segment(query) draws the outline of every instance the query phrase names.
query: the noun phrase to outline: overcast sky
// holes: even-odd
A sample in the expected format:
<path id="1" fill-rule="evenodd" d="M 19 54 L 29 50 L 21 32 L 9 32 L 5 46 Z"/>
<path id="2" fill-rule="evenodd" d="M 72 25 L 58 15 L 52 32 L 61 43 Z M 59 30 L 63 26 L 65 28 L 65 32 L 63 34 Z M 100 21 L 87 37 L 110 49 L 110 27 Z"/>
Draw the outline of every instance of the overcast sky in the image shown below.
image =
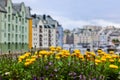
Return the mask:
<path id="1" fill-rule="evenodd" d="M 120 27 L 120 0 L 12 0 L 13 3 L 18 3 L 23 2 L 26 4 L 24 5 L 30 6 L 32 10 L 31 10 L 33 14 L 35 13 L 43 15 L 44 14 L 50 15 L 55 19 L 62 25 L 64 29 L 68 28 L 73 29 L 71 28 L 82 27 L 84 25 L 99 25 L 106 26 L 113 25 L 117 27 Z"/>

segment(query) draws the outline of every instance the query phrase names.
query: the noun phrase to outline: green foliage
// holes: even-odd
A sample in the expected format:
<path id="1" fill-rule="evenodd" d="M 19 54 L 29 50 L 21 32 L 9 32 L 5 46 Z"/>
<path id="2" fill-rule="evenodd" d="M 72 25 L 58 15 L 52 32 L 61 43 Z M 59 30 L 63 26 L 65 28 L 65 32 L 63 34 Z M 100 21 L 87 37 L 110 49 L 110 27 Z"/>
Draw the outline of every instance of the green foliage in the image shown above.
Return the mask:
<path id="1" fill-rule="evenodd" d="M 72 79 L 80 80 L 85 79 L 90 80 L 94 79 L 99 80 L 116 80 L 116 78 L 120 79 L 120 75 L 118 74 L 120 70 L 119 69 L 117 70 L 109 68 L 110 62 L 107 62 L 103 64 L 95 65 L 95 61 L 83 60 L 76 57 L 69 57 L 57 59 L 54 58 L 54 55 L 50 55 L 49 57 L 45 58 L 46 57 L 39 58 L 32 64 L 28 66 L 26 66 L 24 65 L 24 61 L 20 63 L 19 63 L 17 59 L 10 58 L 6 57 L 1 57 L 0 60 L 0 76 L 1 76 L 3 80 L 33 80 L 31 79 L 36 80 L 34 79 L 39 80 L 41 79 L 46 80 L 74 80 Z M 117 61 L 115 64 L 118 65 L 120 65 Z"/>

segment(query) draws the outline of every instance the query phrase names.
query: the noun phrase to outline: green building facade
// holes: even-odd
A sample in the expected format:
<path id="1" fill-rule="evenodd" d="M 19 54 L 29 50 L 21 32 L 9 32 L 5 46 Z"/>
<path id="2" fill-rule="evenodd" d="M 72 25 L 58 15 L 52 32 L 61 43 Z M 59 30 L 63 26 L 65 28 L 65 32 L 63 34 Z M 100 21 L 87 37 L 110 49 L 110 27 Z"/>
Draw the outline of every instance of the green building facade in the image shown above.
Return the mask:
<path id="1" fill-rule="evenodd" d="M 28 38 L 29 22 L 28 24 L 29 16 L 30 16 L 28 12 L 31 12 L 27 10 L 30 10 L 30 8 L 26 7 L 24 3 L 22 2 L 23 3 L 19 3 L 15 4 L 10 1 L 12 0 L 0 0 L 0 53 L 6 53 L 10 51 L 14 52 L 27 51 L 28 49 Z"/>

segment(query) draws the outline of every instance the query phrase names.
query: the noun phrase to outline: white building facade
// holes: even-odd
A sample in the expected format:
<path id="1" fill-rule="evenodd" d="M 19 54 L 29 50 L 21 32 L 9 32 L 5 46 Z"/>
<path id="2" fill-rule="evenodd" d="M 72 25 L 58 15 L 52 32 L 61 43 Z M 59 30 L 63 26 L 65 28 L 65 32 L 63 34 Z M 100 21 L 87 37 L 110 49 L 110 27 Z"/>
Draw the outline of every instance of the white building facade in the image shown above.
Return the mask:
<path id="1" fill-rule="evenodd" d="M 54 20 L 49 16 L 43 15 L 44 16 L 39 15 L 38 17 L 38 15 L 34 15 L 33 18 L 33 27 L 32 32 L 33 30 L 33 36 L 32 34 L 33 38 L 32 37 L 33 42 L 32 43 L 33 47 L 38 48 L 48 48 L 50 46 L 57 46 L 57 35 L 56 31 L 58 26 L 58 22 Z"/>

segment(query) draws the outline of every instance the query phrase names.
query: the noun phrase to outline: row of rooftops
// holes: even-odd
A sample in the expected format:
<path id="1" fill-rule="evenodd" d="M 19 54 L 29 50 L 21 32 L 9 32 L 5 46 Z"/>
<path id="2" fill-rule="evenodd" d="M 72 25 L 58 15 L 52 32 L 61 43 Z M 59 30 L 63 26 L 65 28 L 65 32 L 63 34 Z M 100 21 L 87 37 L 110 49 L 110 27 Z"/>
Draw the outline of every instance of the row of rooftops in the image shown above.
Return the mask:
<path id="1" fill-rule="evenodd" d="M 37 27 L 38 24 L 40 21 L 43 22 L 44 28 L 55 28 L 55 24 L 57 24 L 59 28 L 61 25 L 58 25 L 60 24 L 49 15 L 44 15 L 46 14 L 42 15 L 38 15 L 34 14 L 32 16 L 32 21 L 34 26 L 33 27 Z M 35 25 L 36 25 L 36 26 L 35 26 Z"/>
<path id="2" fill-rule="evenodd" d="M 50 27 L 54 28 L 54 27 L 57 22 L 58 26 L 62 26 L 60 24 L 49 15 L 39 15 L 33 14 L 32 16 L 30 11 L 31 9 L 32 8 L 25 6 L 24 2 L 20 2 L 22 3 L 11 3 L 12 7 L 12 13 L 13 15 L 17 14 L 21 17 L 23 15 L 20 14 L 22 6 L 26 7 L 25 8 L 26 13 L 25 11 L 25 17 L 28 18 L 32 18 L 33 24 L 34 25 L 36 26 L 39 22 L 41 19 L 42 22 L 46 21 L 48 23 L 44 23 L 44 27 L 47 28 L 52 28 Z M 7 1 L 10 1 L 8 0 L 0 0 L 0 12 L 8 13 L 6 12 L 8 11 L 4 8 L 7 6 Z M 51 25 L 50 26 L 50 24 L 51 24 Z"/>
<path id="3" fill-rule="evenodd" d="M 12 14 L 19 14 L 17 15 L 21 16 L 23 15 L 20 15 L 20 10 L 21 12 L 22 5 L 24 5 L 24 2 L 20 2 L 22 3 L 12 3 Z M 9 0 L 0 0 L 0 12 L 4 12 L 7 13 L 7 10 L 5 8 L 7 5 L 7 1 Z M 26 18 L 31 18 L 31 16 L 30 9 L 31 11 L 30 7 L 25 6 L 26 16 Z"/>
<path id="4" fill-rule="evenodd" d="M 95 34 L 101 35 L 101 33 L 104 33 L 104 35 L 115 36 L 120 36 L 120 28 L 115 28 L 114 26 L 112 27 L 108 28 L 110 27 L 101 28 L 103 27 L 99 28 L 101 27 L 95 29 L 90 31 L 88 27 L 87 29 L 85 28 L 77 28 L 71 31 L 69 30 L 65 30 L 65 34 L 69 33 L 67 34 L 73 34 L 74 33 L 79 35 L 80 34 L 85 34 L 83 33 L 87 34 L 86 33 L 88 34 L 92 31 L 92 33 L 97 33 Z"/>

